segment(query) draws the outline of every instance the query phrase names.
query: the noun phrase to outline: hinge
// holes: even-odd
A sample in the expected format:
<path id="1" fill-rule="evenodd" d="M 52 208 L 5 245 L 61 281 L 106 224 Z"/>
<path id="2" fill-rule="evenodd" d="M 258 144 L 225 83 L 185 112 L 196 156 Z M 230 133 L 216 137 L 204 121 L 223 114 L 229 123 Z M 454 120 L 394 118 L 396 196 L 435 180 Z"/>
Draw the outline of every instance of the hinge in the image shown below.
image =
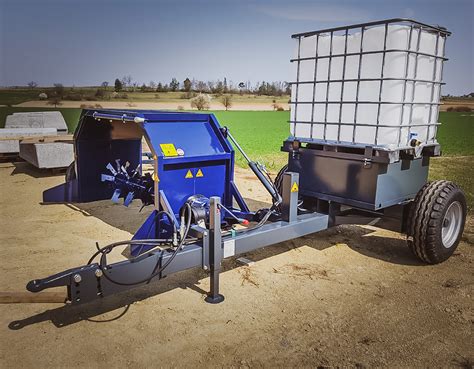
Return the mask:
<path id="1" fill-rule="evenodd" d="M 366 146 L 364 152 L 365 157 L 364 160 L 364 165 L 363 165 L 365 169 L 370 169 L 372 166 L 372 161 L 371 157 L 373 156 L 373 148 L 370 146 Z"/>
<path id="2" fill-rule="evenodd" d="M 366 169 L 370 169 L 372 166 L 372 159 L 368 158 L 364 158 L 364 168 Z"/>

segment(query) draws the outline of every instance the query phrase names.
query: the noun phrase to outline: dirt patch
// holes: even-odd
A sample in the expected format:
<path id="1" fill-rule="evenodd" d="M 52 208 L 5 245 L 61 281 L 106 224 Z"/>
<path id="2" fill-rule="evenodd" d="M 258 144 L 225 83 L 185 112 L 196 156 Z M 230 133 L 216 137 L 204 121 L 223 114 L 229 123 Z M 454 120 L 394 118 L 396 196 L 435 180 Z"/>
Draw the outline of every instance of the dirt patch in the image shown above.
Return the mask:
<path id="1" fill-rule="evenodd" d="M 305 277 L 311 280 L 318 278 L 329 279 L 328 272 L 327 270 L 315 265 L 306 264 L 302 264 L 298 265 L 293 263 L 284 265 L 281 269 L 273 268 L 274 273 L 285 274 L 294 277 Z"/>
<path id="2" fill-rule="evenodd" d="M 0 365 L 5 368 L 83 368 L 124 367 L 142 368 L 159 367 L 301 367 L 354 368 L 385 367 L 414 368 L 439 367 L 468 368 L 474 359 L 472 330 L 474 318 L 472 299 L 474 291 L 474 249 L 472 243 L 472 217 L 470 217 L 463 240 L 454 256 L 443 264 L 432 266 L 420 264 L 411 255 L 401 235 L 371 227 L 343 226 L 241 255 L 256 262 L 250 266 L 242 266 L 233 258 L 224 260 L 221 278 L 221 292 L 226 296 L 223 304 L 209 305 L 203 300 L 210 284 L 206 273 L 198 268 L 174 274 L 158 282 L 92 304 L 76 307 L 45 303 L 0 305 Z M 0 165 L 0 276 L 0 291 L 24 291 L 27 281 L 83 264 L 94 250 L 96 240 L 102 245 L 130 237 L 143 215 L 133 206 L 129 209 L 106 202 L 74 205 L 41 205 L 41 191 L 63 182 L 63 178 L 31 169 L 26 163 Z M 247 170 L 237 169 L 237 183 L 253 209 L 268 205 L 268 196 Z"/>
<path id="3" fill-rule="evenodd" d="M 440 106 L 440 111 L 445 112 L 443 111 L 448 111 L 449 108 L 466 107 L 470 107 L 468 108 L 474 109 L 474 100 L 472 99 L 450 99 L 448 100 L 443 100 L 441 105 Z"/>
<path id="4" fill-rule="evenodd" d="M 241 268 L 240 268 L 239 272 L 241 275 L 241 284 L 242 286 L 247 283 L 257 287 L 259 286 L 259 284 L 256 280 L 254 275 L 253 274 L 250 266 L 245 266 Z"/>

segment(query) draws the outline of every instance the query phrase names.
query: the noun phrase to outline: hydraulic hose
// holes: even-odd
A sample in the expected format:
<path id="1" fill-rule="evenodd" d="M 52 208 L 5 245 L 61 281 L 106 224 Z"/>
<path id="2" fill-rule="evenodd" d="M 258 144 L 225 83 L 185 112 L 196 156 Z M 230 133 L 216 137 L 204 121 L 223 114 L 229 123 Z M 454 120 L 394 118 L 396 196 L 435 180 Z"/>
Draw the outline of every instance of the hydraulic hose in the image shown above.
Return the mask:
<path id="1" fill-rule="evenodd" d="M 106 271 L 107 267 L 106 254 L 110 253 L 112 249 L 120 245 L 135 244 L 156 244 L 156 240 L 133 240 L 117 242 L 99 249 L 93 256 L 90 261 L 90 262 L 99 254 L 101 254 L 99 265 L 100 270 L 103 272 L 103 276 L 111 282 L 118 285 L 131 286 L 149 282 L 152 279 L 163 272 L 170 264 L 183 246 L 191 225 L 192 211 L 189 204 L 185 204 L 185 207 L 188 214 L 185 231 L 178 245 L 169 259 L 159 268 L 159 261 L 150 275 L 150 276 L 139 281 L 129 282 L 120 282 L 111 278 Z"/>

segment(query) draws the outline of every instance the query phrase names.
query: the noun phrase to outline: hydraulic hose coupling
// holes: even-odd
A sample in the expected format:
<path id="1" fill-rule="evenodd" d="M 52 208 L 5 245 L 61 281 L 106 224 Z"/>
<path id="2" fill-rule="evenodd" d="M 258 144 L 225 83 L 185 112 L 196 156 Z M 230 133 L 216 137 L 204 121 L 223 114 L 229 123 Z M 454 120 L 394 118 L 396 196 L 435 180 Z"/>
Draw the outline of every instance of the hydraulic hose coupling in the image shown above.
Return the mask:
<path id="1" fill-rule="evenodd" d="M 249 221 L 247 219 L 239 218 L 238 219 L 240 224 L 244 225 L 245 226 L 249 225 Z"/>

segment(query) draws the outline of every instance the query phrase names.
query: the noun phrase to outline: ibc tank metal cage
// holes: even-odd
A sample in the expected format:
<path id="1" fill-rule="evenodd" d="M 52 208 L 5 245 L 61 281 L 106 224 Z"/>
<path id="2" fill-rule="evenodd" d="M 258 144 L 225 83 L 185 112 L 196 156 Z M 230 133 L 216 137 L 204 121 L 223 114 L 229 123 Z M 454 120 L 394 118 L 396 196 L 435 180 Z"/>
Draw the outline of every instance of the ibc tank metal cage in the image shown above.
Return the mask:
<path id="1" fill-rule="evenodd" d="M 363 149 L 369 146 L 378 151 L 396 152 L 396 161 L 401 150 L 417 156 L 424 154 L 439 155 L 439 146 L 436 140 L 441 90 L 443 62 L 447 60 L 445 56 L 445 38 L 451 34 L 443 27 L 427 25 L 413 20 L 399 18 L 295 34 L 291 37 L 297 40 L 296 58 L 290 60 L 296 68 L 296 81 L 292 81 L 290 127 L 291 135 L 302 142 Z"/>

